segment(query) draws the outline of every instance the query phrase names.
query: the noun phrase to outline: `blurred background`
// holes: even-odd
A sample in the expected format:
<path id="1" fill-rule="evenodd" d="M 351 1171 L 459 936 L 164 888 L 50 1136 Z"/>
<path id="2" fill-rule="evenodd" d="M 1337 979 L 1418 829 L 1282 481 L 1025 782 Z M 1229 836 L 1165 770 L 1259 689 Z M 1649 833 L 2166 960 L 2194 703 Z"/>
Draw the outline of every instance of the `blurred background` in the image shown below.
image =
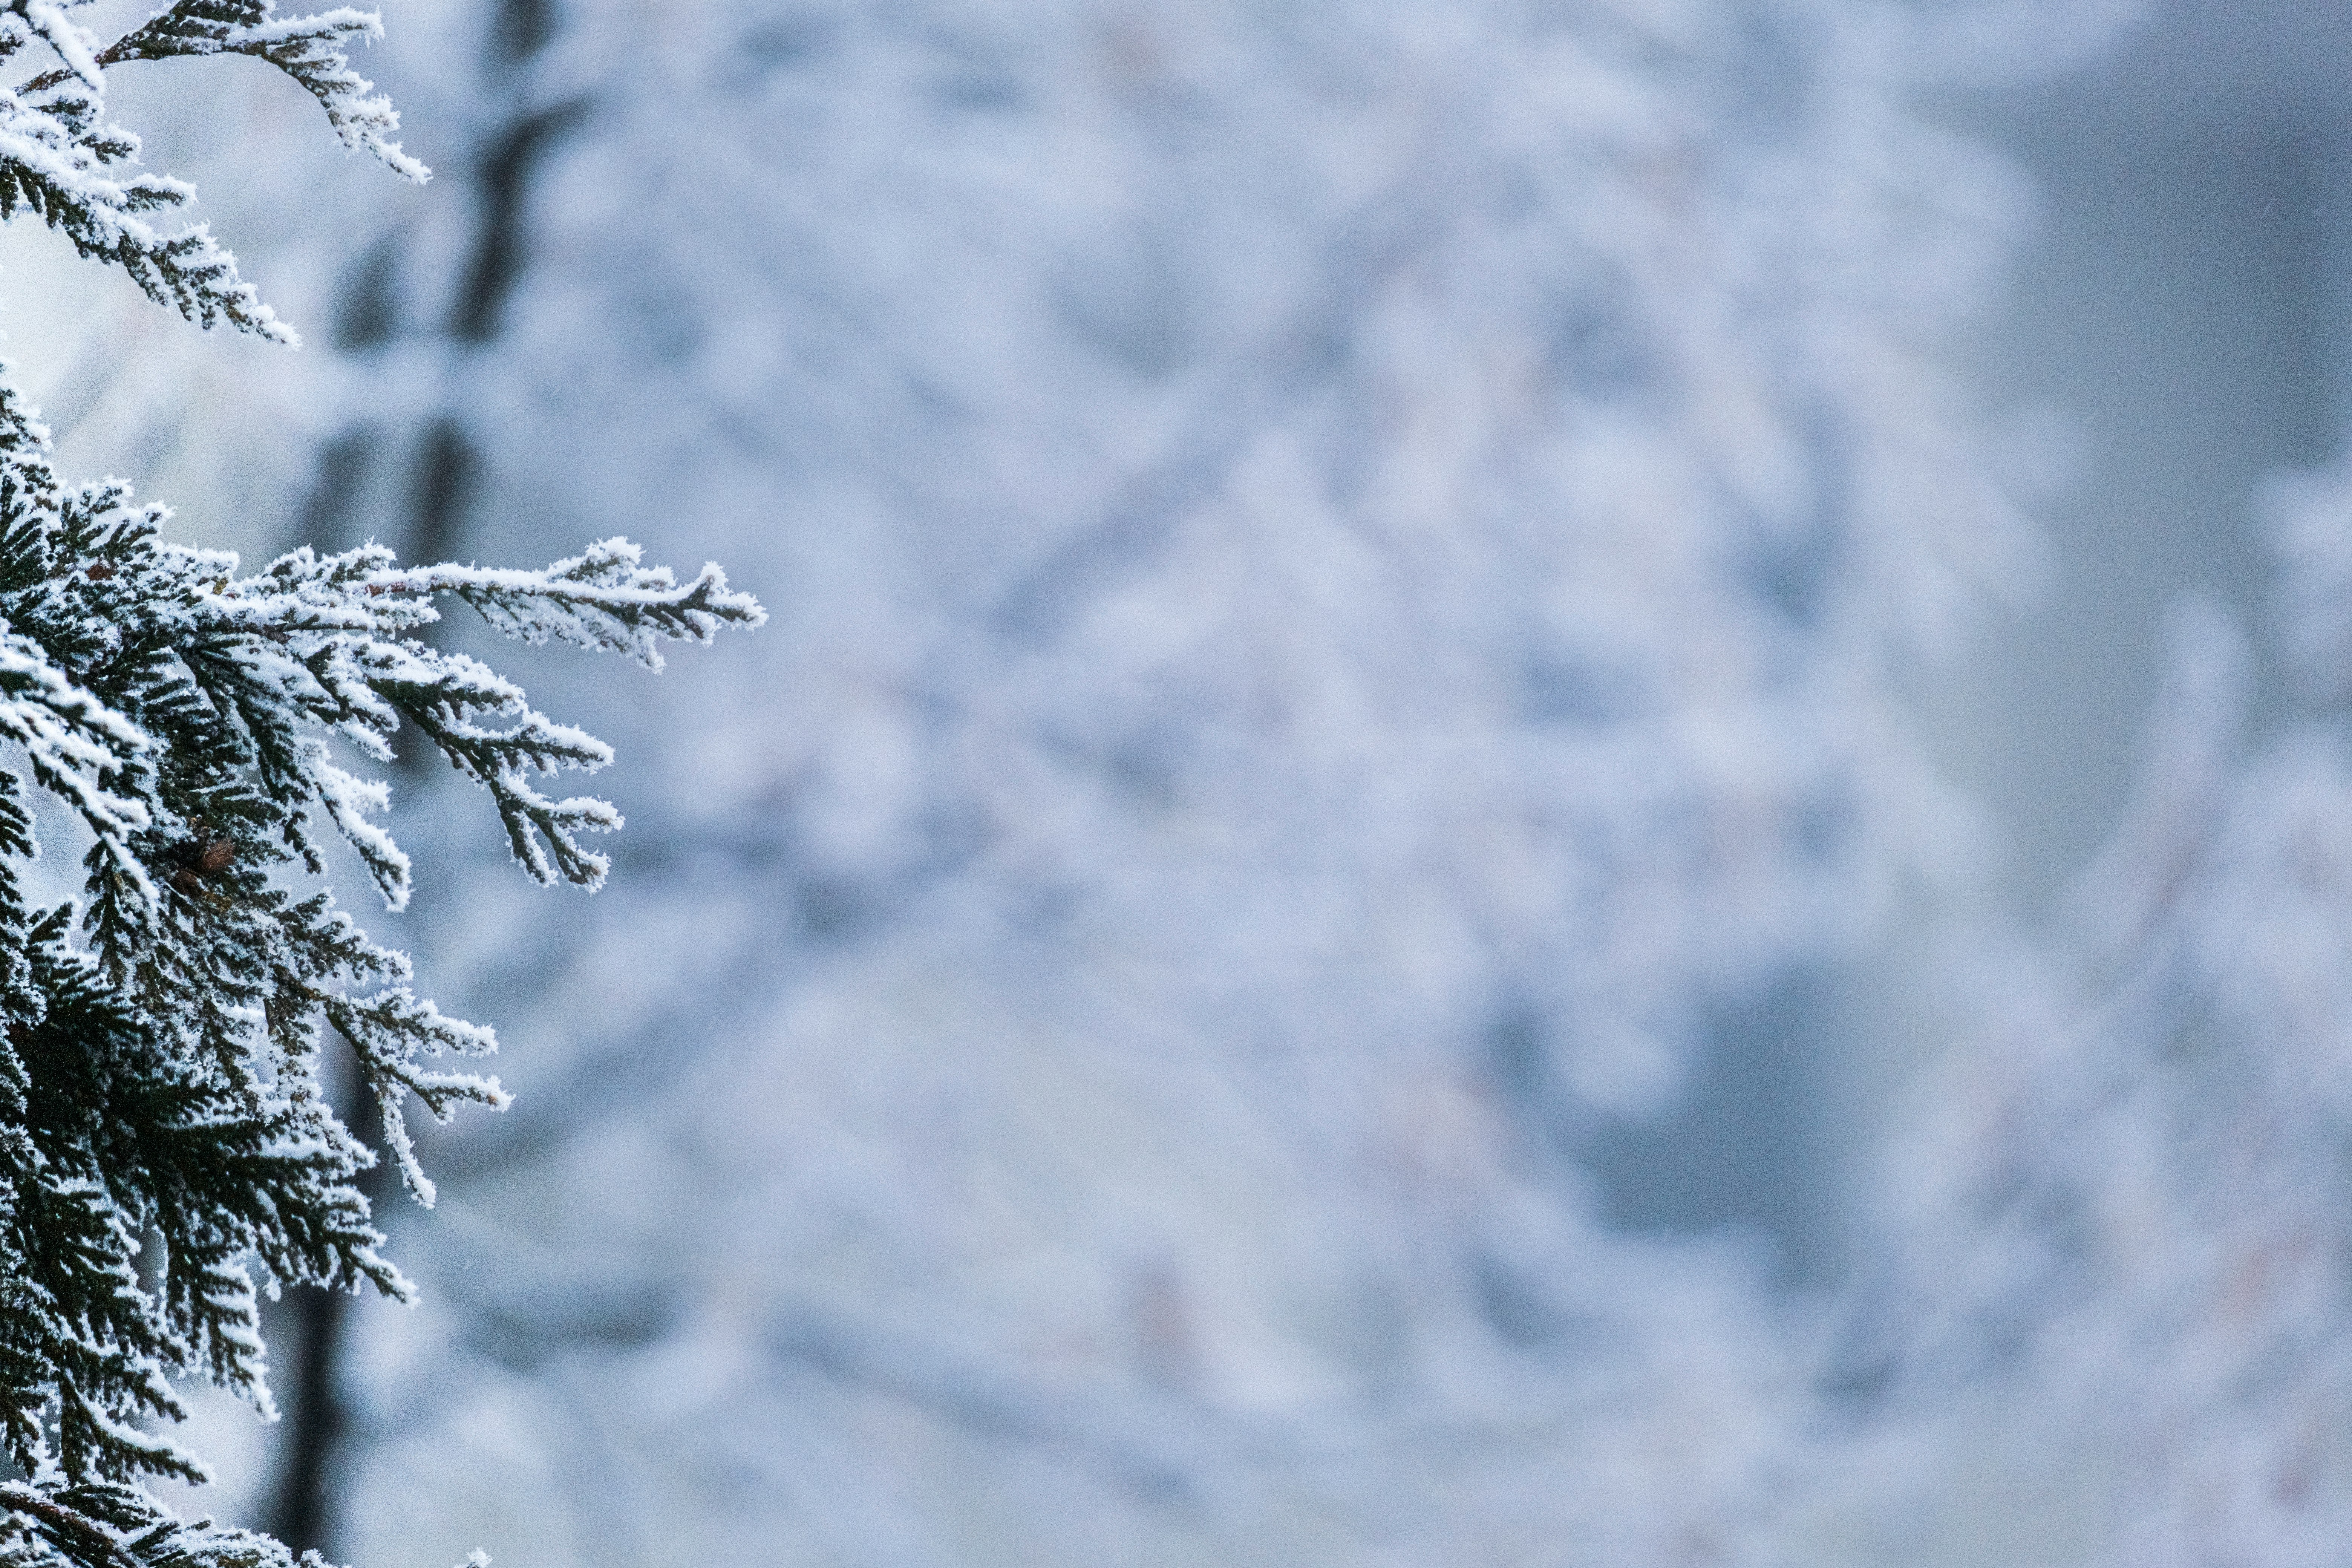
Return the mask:
<path id="1" fill-rule="evenodd" d="M 2352 10 L 2317 0 L 383 0 L 387 37 L 360 65 L 401 104 L 428 187 L 340 157 L 307 95 L 256 61 L 118 68 L 111 100 L 308 342 L 298 354 L 197 334 L 26 225 L 0 235 L 0 331 L 75 473 L 127 475 L 193 539 L 263 559 L 298 543 L 526 565 L 621 532 L 682 569 L 715 558 L 774 618 L 653 679 L 441 627 L 619 749 L 614 879 L 594 900 L 536 889 L 504 860 L 486 802 L 421 763 L 394 778 L 419 897 L 375 921 L 448 1009 L 497 1026 L 514 1110 L 436 1131 L 436 1209 L 378 1198 L 421 1307 L 289 1292 L 270 1323 L 280 1423 L 214 1401 L 194 1436 L 223 1479 L 186 1500 L 352 1563 L 899 1564 L 2338 1563 L 2352 1531 L 2352 784 L 2340 752 L 2352 616 Z"/>

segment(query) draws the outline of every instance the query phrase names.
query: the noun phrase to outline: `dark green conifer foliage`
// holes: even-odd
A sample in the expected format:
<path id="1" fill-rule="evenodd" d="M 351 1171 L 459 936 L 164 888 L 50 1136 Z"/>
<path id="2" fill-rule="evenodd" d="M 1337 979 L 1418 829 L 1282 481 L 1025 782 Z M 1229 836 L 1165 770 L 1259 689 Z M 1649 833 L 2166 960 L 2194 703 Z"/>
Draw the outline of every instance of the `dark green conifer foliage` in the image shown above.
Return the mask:
<path id="1" fill-rule="evenodd" d="M 299 1283 L 406 1297 L 355 1180 L 377 1157 L 338 1121 L 320 1087 L 320 1052 L 328 1027 L 347 1039 L 410 1191 L 431 1202 L 402 1120 L 412 1095 L 435 1116 L 504 1100 L 496 1081 L 436 1061 L 492 1048 L 490 1031 L 446 1016 L 411 991 L 405 957 L 373 945 L 326 889 L 318 832 L 343 837 L 393 908 L 406 900 L 407 860 L 371 817 L 386 805 L 386 787 L 339 766 L 335 747 L 387 761 L 394 735 L 432 747 L 491 794 L 516 858 L 536 879 L 596 887 L 606 866 L 577 836 L 620 826 L 603 801 L 543 795 L 532 775 L 609 761 L 601 742 L 531 710 L 521 691 L 477 661 L 418 640 L 449 597 L 523 641 L 564 640 L 659 668 L 658 642 L 759 623 L 762 612 L 711 566 L 684 585 L 616 539 L 540 572 L 399 566 L 378 546 L 323 558 L 300 549 L 247 576 L 233 555 L 164 542 L 163 508 L 137 508 L 119 482 L 66 487 L 53 474 L 47 434 L 16 392 L 0 384 L 0 1445 L 17 1479 L 0 1482 L 0 1568 L 262 1568 L 291 1562 L 284 1545 L 248 1531 L 179 1521 L 140 1487 L 142 1477 L 203 1478 L 202 1465 L 164 1435 L 183 1412 L 174 1381 L 201 1377 L 268 1409 L 255 1286 Z M 346 64 L 342 42 L 375 32 L 375 17 L 349 10 L 278 19 L 268 0 L 183 0 L 104 49 L 68 16 L 82 0 L 0 0 L 0 62 L 40 39 L 58 63 L 0 97 L 0 216 L 28 210 L 196 323 L 291 339 L 203 229 L 162 233 L 144 216 L 184 202 L 185 185 L 136 170 L 136 140 L 104 122 L 103 71 L 121 63 L 233 52 L 271 60 L 319 98 L 341 138 L 418 179 L 425 173 L 388 139 L 397 117 Z M 27 904 L 17 868 L 37 852 L 37 821 L 49 846 L 87 839 L 82 899 L 47 910 Z"/>

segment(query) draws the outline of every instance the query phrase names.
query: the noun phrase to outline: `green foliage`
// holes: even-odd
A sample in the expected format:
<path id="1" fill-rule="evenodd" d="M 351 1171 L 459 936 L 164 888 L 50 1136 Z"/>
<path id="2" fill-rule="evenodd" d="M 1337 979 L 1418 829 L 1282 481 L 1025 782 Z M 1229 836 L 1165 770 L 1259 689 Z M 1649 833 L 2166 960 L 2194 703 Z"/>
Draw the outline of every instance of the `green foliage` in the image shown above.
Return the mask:
<path id="1" fill-rule="evenodd" d="M 0 1450 L 20 1479 L 0 1484 L 0 1568 L 257 1568 L 291 1563 L 284 1545 L 246 1531 L 178 1521 L 139 1487 L 142 1477 L 205 1478 L 202 1464 L 160 1431 L 183 1415 L 176 1380 L 206 1379 L 269 1411 L 255 1289 L 296 1283 L 406 1297 L 356 1181 L 378 1156 L 340 1122 L 320 1085 L 320 1057 L 330 1028 L 345 1039 L 410 1192 L 432 1202 L 404 1123 L 412 1096 L 435 1118 L 505 1100 L 497 1082 L 442 1061 L 494 1048 L 491 1031 L 446 1016 L 412 991 L 406 957 L 373 944 L 325 887 L 321 832 L 345 839 L 393 908 L 408 895 L 408 862 L 374 821 L 389 795 L 337 759 L 390 760 L 396 737 L 432 747 L 491 795 L 516 858 L 538 880 L 596 887 L 607 866 L 578 836 L 620 826 L 604 801 L 542 795 L 536 775 L 608 762 L 603 743 L 530 710 L 522 691 L 478 661 L 421 641 L 448 595 L 523 641 L 563 640 L 659 668 L 662 638 L 701 640 L 763 616 L 712 566 L 683 585 L 616 539 L 539 573 L 444 565 L 404 570 L 373 544 L 330 557 L 299 549 L 246 576 L 235 556 L 163 542 L 163 509 L 134 506 L 120 482 L 63 487 L 52 470 L 47 434 L 15 392 L 0 385 Z M 184 0 L 100 50 L 65 16 L 76 0 L 13 0 L 0 7 L 0 60 L 39 37 L 62 64 L 0 99 L 0 216 L 28 210 L 194 321 L 289 337 L 202 229 L 163 237 L 139 216 L 185 201 L 185 185 L 129 170 L 137 143 L 103 121 L 101 71 L 124 62 L 235 52 L 271 60 L 319 97 L 341 139 L 422 178 L 386 136 L 397 120 L 343 62 L 341 41 L 374 31 L 374 17 L 346 10 L 280 21 L 267 0 Z M 49 841 L 86 839 L 79 902 L 33 908 L 18 870 L 37 851 L 36 817 Z"/>

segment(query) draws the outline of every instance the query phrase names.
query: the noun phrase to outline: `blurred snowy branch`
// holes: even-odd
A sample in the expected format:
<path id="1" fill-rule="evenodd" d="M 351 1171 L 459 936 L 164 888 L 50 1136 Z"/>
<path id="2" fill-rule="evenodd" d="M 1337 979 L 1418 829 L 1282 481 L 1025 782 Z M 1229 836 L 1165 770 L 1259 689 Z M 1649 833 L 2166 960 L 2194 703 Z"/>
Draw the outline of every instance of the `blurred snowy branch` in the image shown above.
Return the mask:
<path id="1" fill-rule="evenodd" d="M 627 795 L 635 874 L 583 913 L 482 894 L 441 795 L 405 805 L 424 901 L 483 910 L 424 962 L 473 1008 L 514 1018 L 515 1115 L 433 1155 L 473 1239 L 434 1243 L 419 1315 L 343 1323 L 320 1377 L 346 1420 L 320 1488 L 339 1552 L 366 1561 L 509 1529 L 550 1561 L 1434 1563 L 1923 1560 L 1923 1517 L 1982 1521 L 2002 1466 L 2048 1483 L 2052 1553 L 2088 1563 L 2328 1562 L 2344 1534 L 2343 1041 L 2352 811 L 2336 724 L 2352 569 L 2340 472 L 2280 488 L 2281 644 L 2311 706 L 2256 722 L 2262 654 L 2212 605 L 2182 611 L 2136 796 L 2053 927 L 1964 943 L 1960 1038 L 1893 1129 L 1881 1224 L 1829 1352 L 1759 1237 L 1641 1238 L 1612 1226 L 1609 1140 L 1669 1118 L 1735 1040 L 1720 1021 L 1881 942 L 1906 907 L 1982 876 L 1986 832 L 1927 754 L 1910 693 L 2040 563 L 1946 363 L 2026 205 L 2019 178 L 1916 107 L 1936 84 L 2015 79 L 2089 58 L 2130 6 L 1600 3 L 807 5 L 415 5 L 377 61 L 423 123 L 462 124 L 432 190 L 341 217 L 342 252 L 289 252 L 295 289 L 339 298 L 334 354 L 313 356 L 319 482 L 303 526 L 321 547 L 377 536 L 447 558 L 528 556 L 588 528 L 742 565 L 778 620 L 708 694 L 623 695 L 680 745 Z"/>

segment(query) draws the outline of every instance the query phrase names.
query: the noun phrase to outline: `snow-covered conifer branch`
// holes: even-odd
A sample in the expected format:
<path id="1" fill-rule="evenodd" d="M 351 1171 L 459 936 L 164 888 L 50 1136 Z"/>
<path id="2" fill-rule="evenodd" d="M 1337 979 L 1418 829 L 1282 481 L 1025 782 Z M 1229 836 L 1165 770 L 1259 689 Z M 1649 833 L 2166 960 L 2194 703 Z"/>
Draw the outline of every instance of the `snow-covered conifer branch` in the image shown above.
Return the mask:
<path id="1" fill-rule="evenodd" d="M 82 256 L 118 265 L 153 300 L 205 328 L 225 323 L 253 335 L 291 345 L 297 339 L 236 272 L 235 259 L 200 224 L 172 235 L 159 230 L 141 215 L 184 205 L 193 188 L 170 177 L 136 172 L 117 177 L 109 167 L 136 160 L 138 140 L 104 121 L 97 90 L 79 75 L 68 75 L 17 91 L 0 89 L 0 220 L 30 211 L 67 237 Z"/>
<path id="2" fill-rule="evenodd" d="M 580 556 L 559 562 L 540 573 L 442 565 L 415 571 L 381 574 L 372 581 L 380 591 L 427 595 L 448 593 L 463 600 L 505 634 L 533 645 L 557 639 L 594 650 L 621 653 L 653 671 L 664 668 L 657 643 L 664 637 L 709 644 L 723 626 L 757 626 L 765 616 L 751 596 L 730 590 L 719 566 L 708 563 L 695 579 L 681 587 L 668 567 L 644 567 L 640 548 L 623 537 L 600 541 Z"/>
<path id="3" fill-rule="evenodd" d="M 44 431 L 14 395 L 0 389 L 0 733 L 15 749 L 0 768 L 0 1280 L 33 1306 L 1 1331 L 6 1455 L 26 1475 L 110 1485 L 139 1473 L 199 1477 L 197 1462 L 136 1424 L 180 1415 L 169 1376 L 199 1374 L 268 1408 L 250 1262 L 273 1279 L 405 1295 L 354 1182 L 375 1157 L 336 1120 L 316 1080 L 322 1026 L 348 1038 L 406 1185 L 427 1204 L 433 1196 L 404 1128 L 409 1096 L 445 1121 L 462 1104 L 503 1105 L 496 1079 L 427 1067 L 429 1057 L 493 1051 L 492 1032 L 446 1016 L 409 989 L 406 959 L 373 944 L 323 889 L 298 900 L 284 882 L 326 870 L 310 827 L 314 811 L 350 843 L 392 904 L 405 898 L 408 862 L 373 817 L 388 806 L 388 789 L 336 763 L 332 736 L 381 761 L 406 724 L 491 793 L 517 858 L 535 879 L 595 887 L 606 868 L 575 836 L 621 825 L 604 802 L 545 797 L 528 773 L 604 765 L 608 747 L 530 709 L 521 689 L 477 660 L 421 643 L 440 592 L 474 603 L 508 635 L 619 651 L 650 666 L 658 637 L 707 640 L 720 625 L 757 625 L 762 612 L 711 569 L 683 587 L 618 540 L 538 574 L 443 566 L 402 574 L 375 545 L 323 557 L 301 549 L 245 576 L 233 555 L 163 542 L 161 509 L 138 509 L 119 482 L 66 489 L 54 481 Z M 32 850 L 27 784 L 65 802 L 93 834 L 78 943 L 73 908 L 28 911 L 4 858 Z M 19 1535 L 70 1553 L 89 1542 L 36 1511 L 18 1513 Z M 135 1260 L 152 1232 L 169 1261 L 160 1291 L 142 1286 Z M 110 1540 L 138 1562 L 270 1560 L 144 1556 L 143 1534 Z"/>
<path id="4" fill-rule="evenodd" d="M 95 41 L 88 31 L 71 21 L 65 13 L 86 4 L 89 0 L 10 0 L 5 9 L 24 18 L 24 26 L 48 45 L 64 65 L 64 73 L 75 77 L 95 92 L 102 90 L 100 64 L 94 54 Z"/>
<path id="5" fill-rule="evenodd" d="M 299 1562 L 287 1547 L 265 1535 L 215 1524 L 209 1519 L 184 1522 L 135 1486 L 95 1481 L 58 1489 L 0 1482 L 0 1561 L 12 1568 L 325 1568 L 316 1552 L 304 1552 Z"/>
<path id="6" fill-rule="evenodd" d="M 205 328 L 221 324 L 289 346 L 298 339 L 237 273 L 235 258 L 201 224 L 166 234 L 143 216 L 184 206 L 194 188 L 169 176 L 136 171 L 139 140 L 105 119 L 103 70 L 122 62 L 230 54 L 250 55 L 277 66 L 317 97 L 345 148 L 370 152 L 404 177 L 422 183 L 430 172 L 391 139 L 399 121 L 391 104 L 349 66 L 345 44 L 381 36 L 377 16 L 346 7 L 302 17 L 277 17 L 271 0 L 183 0 L 103 49 L 65 13 L 82 0 L 11 0 L 0 12 L 0 59 L 30 36 L 47 42 L 60 65 L 12 89 L 0 89 L 0 220 L 29 211 L 65 236 L 82 256 L 119 265 L 150 297 Z"/>
<path id="7" fill-rule="evenodd" d="M 319 100 L 339 139 L 348 150 L 370 152 L 403 177 L 423 184 L 431 172 L 391 138 L 400 121 L 389 100 L 350 68 L 345 45 L 352 40 L 373 41 L 383 34 L 378 14 L 342 7 L 309 16 L 278 17 L 271 0 L 181 0 L 96 57 L 98 65 L 233 53 L 266 59 L 297 80 Z"/>
<path id="8" fill-rule="evenodd" d="M 256 1282 L 411 1294 L 388 1260 L 357 1179 L 378 1157 L 340 1121 L 320 1081 L 329 1029 L 343 1037 L 409 1190 L 433 1200 L 404 1122 L 411 1096 L 444 1121 L 464 1104 L 504 1105 L 496 1079 L 436 1067 L 431 1058 L 490 1053 L 496 1037 L 414 994 L 407 958 L 373 943 L 325 888 L 320 823 L 345 840 L 394 908 L 407 897 L 409 862 L 380 822 L 391 793 L 363 771 L 412 731 L 489 791 L 517 858 L 537 879 L 595 887 L 606 867 L 576 836 L 621 825 L 605 802 L 542 795 L 529 775 L 609 763 L 605 745 L 531 709 L 522 689 L 478 660 L 421 641 L 445 592 L 473 605 L 508 636 L 616 651 L 656 668 L 660 637 L 709 641 L 721 625 L 757 625 L 762 612 L 711 568 L 683 586 L 617 540 L 538 574 L 440 565 L 404 573 L 375 545 L 328 556 L 297 550 L 248 576 L 234 555 L 167 542 L 164 509 L 137 506 L 124 483 L 59 484 L 44 426 L 0 381 L 0 1455 L 20 1479 L 0 1486 L 0 1568 L 292 1568 L 289 1550 L 266 1537 L 177 1520 L 138 1488 L 143 1476 L 203 1480 L 204 1466 L 167 1436 L 184 1413 L 173 1380 L 205 1379 L 270 1414 Z M 292 341 L 201 227 L 166 236 L 141 216 L 185 203 L 186 185 L 135 171 L 136 140 L 104 123 L 101 73 L 124 60 L 245 52 L 278 64 L 319 96 L 341 137 L 422 179 L 387 136 L 397 121 L 343 59 L 342 43 L 375 34 L 375 17 L 348 9 L 278 20 L 266 0 L 185 0 L 103 51 L 68 17 L 71 0 L 0 0 L 0 59 L 39 37 L 63 66 L 0 97 L 0 216 L 29 209 L 191 320 Z M 62 809 L 88 833 L 81 900 L 44 910 L 27 905 L 16 868 L 37 851 L 37 813 Z"/>

